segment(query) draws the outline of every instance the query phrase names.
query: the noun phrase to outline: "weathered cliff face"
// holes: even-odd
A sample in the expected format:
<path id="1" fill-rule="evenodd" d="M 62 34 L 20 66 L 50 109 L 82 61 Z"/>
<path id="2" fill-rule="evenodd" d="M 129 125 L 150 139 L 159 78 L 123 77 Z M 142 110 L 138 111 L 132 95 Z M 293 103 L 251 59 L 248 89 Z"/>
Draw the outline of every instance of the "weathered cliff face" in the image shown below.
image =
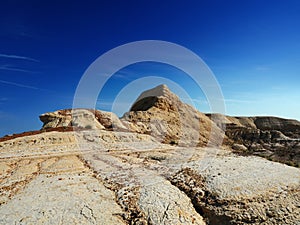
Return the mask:
<path id="1" fill-rule="evenodd" d="M 204 114 L 198 111 L 191 106 L 182 102 L 179 97 L 172 93 L 166 85 L 160 85 L 147 91 L 143 92 L 132 106 L 129 112 L 124 114 L 121 121 L 126 121 L 128 127 L 132 130 L 136 132 L 150 134 L 156 137 L 164 143 L 175 143 L 180 145 L 201 146 L 206 146 L 210 139 L 212 143 L 222 143 L 223 138 L 221 129 Z"/>
<path id="2" fill-rule="evenodd" d="M 276 130 L 281 132 L 285 135 L 291 138 L 300 138 L 300 122 L 296 120 L 286 119 L 274 117 L 255 117 L 254 122 L 257 128 L 257 129 L 264 130 Z"/>
<path id="3" fill-rule="evenodd" d="M 300 122 L 296 120 L 287 119 L 275 117 L 270 116 L 270 117 L 265 116 L 255 117 L 236 117 L 226 116 L 225 119 L 221 119 L 224 117 L 222 115 L 214 114 L 205 114 L 209 117 L 214 116 L 215 118 L 219 118 L 219 124 L 217 121 L 217 123 L 220 127 L 222 123 L 225 123 L 227 130 L 229 130 L 241 128 L 245 128 L 257 130 L 268 131 L 278 131 L 290 138 L 300 138 Z"/>
<path id="4" fill-rule="evenodd" d="M 299 148 L 300 142 L 300 123 L 299 121 L 273 117 L 233 117 L 227 116 L 225 121 L 226 129 L 226 135 L 231 141 L 232 148 L 238 153 L 262 156 L 271 160 L 277 161 L 291 165 L 300 167 L 300 152 Z"/>

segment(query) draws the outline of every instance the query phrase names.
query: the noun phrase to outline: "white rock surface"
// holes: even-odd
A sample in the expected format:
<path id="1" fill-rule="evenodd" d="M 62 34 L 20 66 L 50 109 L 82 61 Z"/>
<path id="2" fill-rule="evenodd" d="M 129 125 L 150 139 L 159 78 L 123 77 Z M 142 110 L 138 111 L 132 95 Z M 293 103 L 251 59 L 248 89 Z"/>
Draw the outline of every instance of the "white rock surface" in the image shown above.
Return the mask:
<path id="1" fill-rule="evenodd" d="M 0 206 L 0 224 L 75 224 L 126 224 L 116 215 L 122 213 L 121 209 L 115 202 L 113 193 L 107 189 L 90 174 L 85 173 L 81 175 L 70 173 L 48 177 L 44 174 L 39 176 L 30 183 L 27 187 L 12 198 L 7 204 Z"/>
<path id="2" fill-rule="evenodd" d="M 212 224 L 244 224 L 240 221 L 255 224 L 296 224 L 300 217 L 299 169 L 255 157 L 237 157 L 224 150 L 178 147 L 161 144 L 149 135 L 126 132 L 116 132 L 100 130 L 78 132 L 48 132 L 1 142 L 0 153 L 0 204 L 1 224 L 8 224 L 21 221 L 25 224 L 69 223 L 106 224 L 145 224 L 150 221 L 155 224 L 204 224 L 202 215 Z M 191 174 L 186 173 L 185 168 L 190 168 Z"/>

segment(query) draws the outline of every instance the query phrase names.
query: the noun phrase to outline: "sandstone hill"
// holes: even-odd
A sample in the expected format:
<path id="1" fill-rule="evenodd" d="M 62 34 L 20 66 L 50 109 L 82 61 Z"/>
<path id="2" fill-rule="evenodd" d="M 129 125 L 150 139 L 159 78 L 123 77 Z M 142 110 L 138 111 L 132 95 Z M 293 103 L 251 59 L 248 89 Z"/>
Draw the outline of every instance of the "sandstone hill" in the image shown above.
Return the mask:
<path id="1" fill-rule="evenodd" d="M 124 114 L 122 120 L 129 125 L 130 129 L 136 132 L 150 134 L 158 138 L 164 143 L 173 143 L 181 145 L 198 146 L 206 146 L 211 138 L 212 143 L 218 144 L 218 140 L 223 139 L 222 135 L 223 131 L 204 114 L 198 111 L 190 105 L 184 103 L 173 93 L 169 89 L 166 85 L 159 85 L 159 86 L 144 92 L 140 95 L 132 106 L 129 112 Z"/>
<path id="2" fill-rule="evenodd" d="M 164 85 L 162 85 L 141 94 L 128 112 L 120 119 L 113 113 L 87 109 L 61 110 L 41 115 L 40 119 L 44 124 L 42 130 L 1 138 L 0 144 L 0 224 L 167 224 L 209 224 L 213 225 L 226 224 L 261 224 L 270 225 L 281 224 L 300 225 L 300 169 L 256 156 L 248 156 L 252 154 L 271 152 L 275 156 L 277 147 L 293 152 L 293 160 L 298 160 L 295 148 L 290 150 L 291 143 L 299 146 L 299 121 L 268 117 L 257 117 L 243 118 L 215 115 L 219 120 L 210 120 L 211 115 L 201 113 L 183 102 Z M 219 145 L 218 138 L 222 138 L 225 125 L 226 129 L 223 146 Z M 212 130 L 216 135 L 210 135 Z"/>

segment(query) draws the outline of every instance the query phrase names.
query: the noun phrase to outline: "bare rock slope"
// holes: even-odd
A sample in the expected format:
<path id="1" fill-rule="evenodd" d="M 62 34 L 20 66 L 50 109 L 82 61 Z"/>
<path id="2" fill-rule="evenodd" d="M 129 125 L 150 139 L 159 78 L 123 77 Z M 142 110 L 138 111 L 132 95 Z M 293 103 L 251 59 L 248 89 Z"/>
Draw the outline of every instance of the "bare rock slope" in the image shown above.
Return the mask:
<path id="1" fill-rule="evenodd" d="M 166 85 L 160 85 L 147 91 L 143 92 L 132 106 L 129 112 L 125 114 L 122 118 L 123 121 L 127 121 L 128 127 L 132 130 L 136 132 L 150 134 L 158 138 L 164 143 L 175 143 L 180 145 L 199 146 L 205 146 L 211 140 L 212 143 L 217 143 L 222 137 L 222 130 L 215 125 L 206 115 L 198 111 L 191 106 L 182 102 L 179 97 L 172 93 Z"/>
<path id="2" fill-rule="evenodd" d="M 0 224 L 198 224 L 202 225 L 207 224 L 217 225 L 222 224 L 263 224 L 268 225 L 283 224 L 300 225 L 300 169 L 254 156 L 238 156 L 218 146 L 201 146 L 207 144 L 212 126 L 223 128 L 223 122 L 229 127 L 226 133 L 230 146 L 248 151 L 247 139 L 243 135 L 244 130 L 253 130 L 262 133 L 269 132 L 268 122 L 263 122 L 253 118 L 241 118 L 227 117 L 214 123 L 205 115 L 185 104 L 165 86 L 160 86 L 141 95 L 133 105 L 130 111 L 120 120 L 113 114 L 106 112 L 81 109 L 75 112 L 64 110 L 43 114 L 40 119 L 44 121 L 43 132 L 3 139 L 0 144 Z M 283 130 L 282 125 L 278 125 L 274 131 L 279 139 L 294 138 Z M 178 145 L 169 145 L 171 141 L 178 141 Z M 65 129 L 52 131 L 57 128 Z M 232 137 L 242 138 L 236 140 Z M 186 146 L 190 142 L 194 144 Z"/>

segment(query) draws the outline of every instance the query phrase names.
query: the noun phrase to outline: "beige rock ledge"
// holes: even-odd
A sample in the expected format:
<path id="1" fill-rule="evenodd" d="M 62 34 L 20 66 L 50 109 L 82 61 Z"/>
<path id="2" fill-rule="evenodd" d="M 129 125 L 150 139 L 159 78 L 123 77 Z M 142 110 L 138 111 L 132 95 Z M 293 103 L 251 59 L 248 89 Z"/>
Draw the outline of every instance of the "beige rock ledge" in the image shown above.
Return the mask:
<path id="1" fill-rule="evenodd" d="M 93 177 L 91 173 L 82 173 L 80 174 L 68 173 L 50 176 L 43 174 L 38 176 L 23 190 L 16 195 L 6 204 L 0 206 L 0 224 L 105 224 L 109 225 L 114 224 L 125 224 L 118 215 L 122 213 L 122 210 L 114 200 L 114 193 L 106 188 Z"/>
<path id="2" fill-rule="evenodd" d="M 296 224 L 300 224 L 300 169 L 272 162 L 256 157 L 247 157 L 227 156 L 213 158 L 208 166 L 202 167 L 203 163 L 199 162 L 192 162 L 183 169 L 170 178 L 171 183 L 186 193 L 192 200 L 196 209 L 210 221 L 210 224 Z"/>

